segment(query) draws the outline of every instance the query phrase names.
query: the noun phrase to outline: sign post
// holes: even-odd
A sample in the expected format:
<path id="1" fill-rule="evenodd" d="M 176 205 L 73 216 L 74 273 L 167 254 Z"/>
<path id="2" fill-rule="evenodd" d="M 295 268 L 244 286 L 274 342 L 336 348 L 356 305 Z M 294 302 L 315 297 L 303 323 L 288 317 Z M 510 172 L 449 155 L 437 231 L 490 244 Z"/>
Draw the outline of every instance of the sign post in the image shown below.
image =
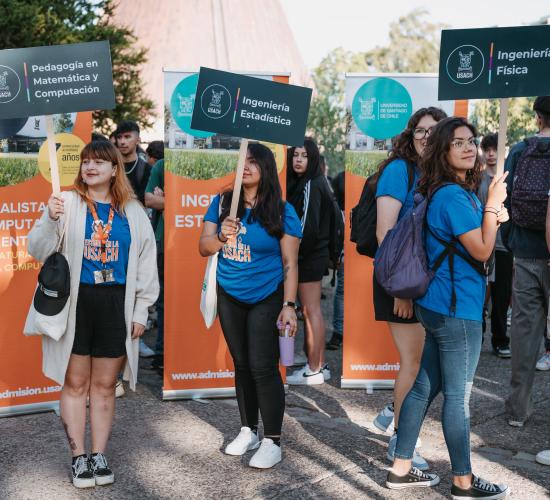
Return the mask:
<path id="1" fill-rule="evenodd" d="M 53 114 L 114 108 L 115 104 L 109 43 L 105 41 L 96 42 L 4 50 L 0 51 L 0 117 L 5 118 L 18 118 L 45 115 L 47 135 L 48 153 L 51 172 L 52 190 L 55 194 L 60 192 L 60 181 L 53 118 Z"/>
<path id="2" fill-rule="evenodd" d="M 248 76 L 201 67 L 192 118 L 191 127 L 196 130 L 226 134 L 243 138 L 241 143 L 230 212 L 230 217 L 236 217 L 248 144 L 247 139 L 251 139 L 295 146 L 303 145 L 312 91 L 308 88 L 274 82 Z"/>
<path id="3" fill-rule="evenodd" d="M 477 99 L 500 98 L 500 113 L 498 142 L 497 177 L 503 173 L 505 144 L 507 124 L 508 98 L 541 95 L 547 95 L 550 91 L 548 76 L 550 65 L 550 49 L 547 42 L 550 37 L 550 25 L 517 27 L 452 30 L 442 30 L 439 71 L 439 99 Z"/>

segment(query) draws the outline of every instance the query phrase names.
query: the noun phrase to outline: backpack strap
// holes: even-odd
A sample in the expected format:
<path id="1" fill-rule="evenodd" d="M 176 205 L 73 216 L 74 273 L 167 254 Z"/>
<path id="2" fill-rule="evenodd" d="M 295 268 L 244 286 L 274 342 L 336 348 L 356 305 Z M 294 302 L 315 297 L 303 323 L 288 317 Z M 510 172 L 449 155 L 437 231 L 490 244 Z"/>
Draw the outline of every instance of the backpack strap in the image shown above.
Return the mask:
<path id="1" fill-rule="evenodd" d="M 408 191 L 406 192 L 410 192 L 413 189 L 415 176 L 415 169 L 414 165 L 407 161 L 406 164 L 407 168 L 408 180 Z"/>

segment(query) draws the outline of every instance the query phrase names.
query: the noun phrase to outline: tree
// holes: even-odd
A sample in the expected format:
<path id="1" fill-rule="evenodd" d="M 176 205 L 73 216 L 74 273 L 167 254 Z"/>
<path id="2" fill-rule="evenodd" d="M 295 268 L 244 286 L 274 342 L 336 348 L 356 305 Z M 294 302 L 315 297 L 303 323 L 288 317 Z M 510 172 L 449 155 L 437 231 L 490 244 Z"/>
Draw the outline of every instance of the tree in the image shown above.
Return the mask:
<path id="1" fill-rule="evenodd" d="M 533 134 L 537 132 L 534 112 L 532 109 L 534 98 L 521 97 L 519 98 L 511 98 L 509 103 L 507 137 L 507 144 L 510 146 L 521 140 L 525 137 Z M 500 107 L 498 98 L 490 100 L 480 100 L 475 103 L 472 115 L 472 123 L 477 127 L 480 134 L 484 135 L 498 132 L 499 127 Z"/>
<path id="2" fill-rule="evenodd" d="M 113 23 L 113 13 L 116 7 L 115 0 L 0 0 L 0 31 L 2 39 L 2 48 L 15 48 L 106 40 L 110 42 L 116 103 L 115 109 L 93 112 L 95 128 L 107 134 L 114 128 L 113 124 L 124 119 L 135 119 L 144 129 L 153 125 L 154 103 L 143 93 L 143 83 L 140 76 L 140 67 L 147 61 L 146 50 L 134 47 L 136 39 L 131 30 Z"/>
<path id="3" fill-rule="evenodd" d="M 389 33 L 390 43 L 386 46 L 379 46 L 365 53 L 353 53 L 340 48 L 332 50 L 313 72 L 313 78 L 316 88 L 310 111 L 308 126 L 325 155 L 333 171 L 343 169 L 344 163 L 345 137 L 348 118 L 345 113 L 344 90 L 346 72 L 436 72 L 438 67 L 440 32 L 444 25 L 426 22 L 427 11 L 423 9 L 416 9 L 391 24 Z"/>

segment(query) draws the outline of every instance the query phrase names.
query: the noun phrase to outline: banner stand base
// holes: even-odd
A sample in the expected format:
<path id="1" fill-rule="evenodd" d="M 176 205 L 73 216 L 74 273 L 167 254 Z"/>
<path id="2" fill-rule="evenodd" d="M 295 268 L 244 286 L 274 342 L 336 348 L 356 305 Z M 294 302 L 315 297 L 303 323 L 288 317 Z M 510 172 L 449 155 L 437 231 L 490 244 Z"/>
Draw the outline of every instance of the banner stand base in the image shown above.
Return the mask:
<path id="1" fill-rule="evenodd" d="M 227 387 L 225 388 L 212 388 L 198 389 L 176 390 L 163 390 L 162 395 L 162 400 L 169 401 L 169 400 L 190 399 L 197 400 L 211 398 L 228 398 L 236 396 L 235 387 Z M 288 393 L 288 384 L 284 384 L 285 393 Z"/>
<path id="2" fill-rule="evenodd" d="M 345 379 L 341 378 L 341 389 L 365 389 L 368 394 L 372 394 L 375 389 L 382 389 L 389 390 L 394 388 L 395 380 L 393 379 Z"/>
<path id="3" fill-rule="evenodd" d="M 59 407 L 59 401 L 54 401 L 52 402 L 47 402 L 13 406 L 10 407 L 0 408 L 0 417 L 7 417 L 28 414 L 38 413 L 42 412 L 53 411 L 59 416 L 60 412 Z"/>

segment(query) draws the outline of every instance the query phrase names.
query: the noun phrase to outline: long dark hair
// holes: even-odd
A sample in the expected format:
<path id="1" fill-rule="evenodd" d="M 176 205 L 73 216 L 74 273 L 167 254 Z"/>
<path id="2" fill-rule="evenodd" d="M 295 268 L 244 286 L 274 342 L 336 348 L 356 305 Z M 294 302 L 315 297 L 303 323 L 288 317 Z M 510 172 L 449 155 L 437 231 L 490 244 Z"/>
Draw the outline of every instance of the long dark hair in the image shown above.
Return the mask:
<path id="1" fill-rule="evenodd" d="M 252 223 L 257 220 L 269 235 L 276 237 L 280 239 L 283 235 L 283 225 L 284 203 L 282 199 L 282 193 L 278 176 L 275 158 L 271 150 L 267 147 L 258 143 L 249 143 L 248 148 L 248 152 L 256 161 L 260 171 L 260 179 L 257 193 L 256 202 L 249 213 L 248 222 Z M 233 193 L 232 189 L 223 192 L 222 210 L 220 220 L 221 222 L 229 215 Z M 244 196 L 244 190 L 242 187 L 238 206 L 237 217 L 242 220 L 246 211 Z"/>
<path id="2" fill-rule="evenodd" d="M 420 193 L 426 196 L 430 194 L 437 188 L 445 183 L 455 183 L 460 185 L 465 189 L 475 191 L 479 185 L 482 176 L 479 155 L 476 156 L 476 160 L 473 169 L 467 171 L 465 181 L 462 181 L 457 175 L 454 169 L 448 161 L 448 155 L 454 136 L 454 131 L 460 127 L 467 127 L 476 138 L 478 134 L 476 128 L 464 118 L 460 117 L 450 117 L 439 122 L 434 128 L 428 139 L 423 155 L 420 162 L 423 174 L 419 181 L 417 189 Z"/>
<path id="3" fill-rule="evenodd" d="M 381 162 L 378 166 L 377 173 L 377 177 L 379 178 L 386 166 L 396 159 L 401 159 L 410 164 L 419 164 L 419 156 L 414 146 L 414 131 L 423 117 L 429 115 L 437 122 L 447 118 L 447 114 L 442 109 L 435 107 L 427 107 L 418 109 L 409 119 L 406 128 L 397 136 L 393 140 L 392 148 L 388 153 L 388 157 Z"/>
<path id="4" fill-rule="evenodd" d="M 323 175 L 320 162 L 320 153 L 317 145 L 312 138 L 306 137 L 304 140 L 304 147 L 307 153 L 308 162 L 306 172 L 301 176 L 297 175 L 293 167 L 293 158 L 296 147 L 289 148 L 287 152 L 287 200 L 292 204 L 296 211 L 299 218 L 303 217 L 303 204 L 304 190 L 305 186 L 308 181 L 321 175 Z"/>

